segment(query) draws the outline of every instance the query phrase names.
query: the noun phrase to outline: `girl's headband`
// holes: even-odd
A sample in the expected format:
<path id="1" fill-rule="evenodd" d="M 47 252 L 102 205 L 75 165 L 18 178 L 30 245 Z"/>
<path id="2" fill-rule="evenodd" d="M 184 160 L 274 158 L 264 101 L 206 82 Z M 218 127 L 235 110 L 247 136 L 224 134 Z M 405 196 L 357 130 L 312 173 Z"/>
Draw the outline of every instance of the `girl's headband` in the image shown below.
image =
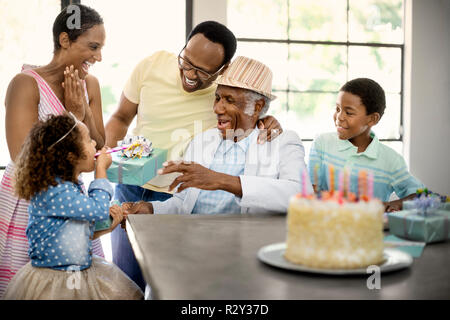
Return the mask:
<path id="1" fill-rule="evenodd" d="M 65 134 L 55 142 L 49 147 L 47 148 L 50 149 L 55 145 L 61 141 L 70 134 L 80 121 L 70 112 L 68 112 L 70 116 L 74 119 L 75 123 L 71 129 Z"/>

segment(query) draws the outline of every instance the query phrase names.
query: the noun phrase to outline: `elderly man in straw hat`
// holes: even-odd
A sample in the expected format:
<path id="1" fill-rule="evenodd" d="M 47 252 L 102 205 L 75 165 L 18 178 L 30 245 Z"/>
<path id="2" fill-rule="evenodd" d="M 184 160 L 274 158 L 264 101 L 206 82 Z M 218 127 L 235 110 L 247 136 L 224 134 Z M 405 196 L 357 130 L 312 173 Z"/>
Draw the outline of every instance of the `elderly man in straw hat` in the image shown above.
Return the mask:
<path id="1" fill-rule="evenodd" d="M 310 194 L 313 190 L 308 175 L 301 174 L 306 168 L 304 160 L 304 148 L 298 135 L 291 131 L 285 131 L 276 139 L 262 145 L 257 143 L 258 132 L 257 125 L 258 119 L 264 116 L 269 107 L 270 101 L 276 98 L 271 92 L 272 82 L 272 71 L 259 61 L 240 56 L 236 58 L 230 66 L 216 82 L 218 86 L 215 95 L 213 110 L 217 117 L 217 128 L 211 129 L 196 136 L 190 144 L 182 162 L 166 162 L 160 174 L 176 172 L 181 173 L 170 186 L 171 190 L 178 187 L 174 197 L 165 201 L 140 202 L 124 204 L 125 214 L 144 213 L 169 214 L 184 214 L 245 213 L 286 212 L 289 198 L 301 190 L 301 185 L 306 185 Z M 299 180 L 305 176 L 308 180 L 303 183 Z"/>

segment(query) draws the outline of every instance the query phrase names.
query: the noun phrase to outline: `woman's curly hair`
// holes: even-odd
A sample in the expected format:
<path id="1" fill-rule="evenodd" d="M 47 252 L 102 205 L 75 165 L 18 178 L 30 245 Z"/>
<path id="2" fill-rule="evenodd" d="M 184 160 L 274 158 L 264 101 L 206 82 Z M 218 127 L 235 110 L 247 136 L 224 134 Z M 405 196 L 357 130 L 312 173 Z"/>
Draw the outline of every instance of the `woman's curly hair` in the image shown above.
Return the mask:
<path id="1" fill-rule="evenodd" d="M 82 142 L 82 136 L 78 125 L 63 139 L 53 146 L 52 145 L 67 133 L 75 124 L 75 120 L 69 115 L 53 115 L 43 122 L 39 122 L 33 126 L 22 147 L 16 163 L 15 174 L 15 190 L 17 195 L 22 198 L 29 200 L 38 192 L 47 190 L 49 186 L 57 186 L 56 178 L 58 177 L 65 181 L 71 181 L 76 182 L 77 177 L 74 177 L 74 169 L 78 159 L 85 158 Z"/>

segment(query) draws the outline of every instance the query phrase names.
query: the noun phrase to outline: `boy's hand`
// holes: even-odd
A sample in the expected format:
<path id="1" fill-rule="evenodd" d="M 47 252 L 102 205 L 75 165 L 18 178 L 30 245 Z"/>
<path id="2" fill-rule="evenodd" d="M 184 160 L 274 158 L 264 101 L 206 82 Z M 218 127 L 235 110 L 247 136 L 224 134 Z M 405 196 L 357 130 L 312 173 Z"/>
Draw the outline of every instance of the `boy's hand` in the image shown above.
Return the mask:
<path id="1" fill-rule="evenodd" d="M 402 210 L 402 199 L 398 199 L 400 200 L 395 200 L 390 202 L 386 202 L 384 203 L 385 207 L 385 212 L 393 212 Z"/>

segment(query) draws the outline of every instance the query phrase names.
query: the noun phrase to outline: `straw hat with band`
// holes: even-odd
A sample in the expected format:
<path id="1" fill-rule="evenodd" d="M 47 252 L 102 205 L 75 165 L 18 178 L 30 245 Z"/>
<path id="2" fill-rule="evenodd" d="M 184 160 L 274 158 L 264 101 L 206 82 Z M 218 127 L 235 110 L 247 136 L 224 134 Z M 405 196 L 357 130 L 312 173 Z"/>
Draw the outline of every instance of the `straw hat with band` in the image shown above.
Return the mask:
<path id="1" fill-rule="evenodd" d="M 272 71 L 264 64 L 256 60 L 242 56 L 237 56 L 234 60 L 224 72 L 214 83 L 228 86 L 241 88 L 256 92 L 272 100 L 276 99 L 276 96 L 271 93 L 272 83 Z"/>

